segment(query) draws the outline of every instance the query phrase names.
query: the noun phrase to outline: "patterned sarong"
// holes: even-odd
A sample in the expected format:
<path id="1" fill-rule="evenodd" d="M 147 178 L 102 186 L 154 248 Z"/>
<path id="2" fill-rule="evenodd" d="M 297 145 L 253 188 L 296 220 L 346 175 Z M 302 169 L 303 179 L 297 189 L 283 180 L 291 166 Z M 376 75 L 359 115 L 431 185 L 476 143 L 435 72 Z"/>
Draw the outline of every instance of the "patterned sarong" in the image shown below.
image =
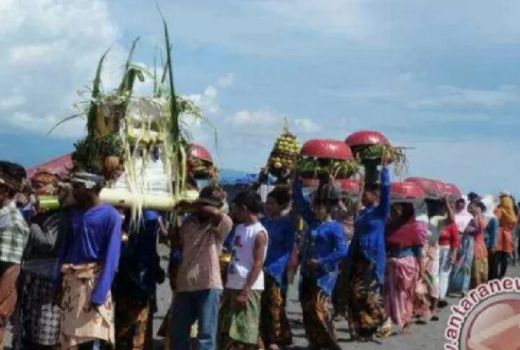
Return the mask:
<path id="1" fill-rule="evenodd" d="M 443 300 L 446 298 L 449 286 L 450 276 L 452 270 L 451 255 L 452 251 L 450 246 L 440 246 L 439 281 L 439 292 L 440 290 L 439 299 Z"/>
<path id="2" fill-rule="evenodd" d="M 89 264 L 77 265 L 62 265 L 63 281 L 63 290 L 61 326 L 60 338 L 61 342 L 61 349 L 73 349 L 78 345 L 96 340 L 101 340 L 111 344 L 115 344 L 114 309 L 110 292 L 105 303 L 96 310 L 91 305 L 91 296 L 102 269 L 101 265 L 93 263 Z"/>
<path id="3" fill-rule="evenodd" d="M 36 344 L 44 346 L 54 346 L 59 343 L 61 310 L 56 301 L 56 292 L 52 281 L 47 277 L 39 276 L 38 274 L 23 270 L 21 281 L 21 292 L 20 296 L 23 301 L 19 306 L 18 317 L 18 325 L 16 334 L 15 349 L 23 349 L 25 343 Z"/>
<path id="4" fill-rule="evenodd" d="M 317 286 L 316 282 L 309 279 L 304 279 L 300 288 L 300 299 L 303 311 L 303 320 L 305 329 L 305 333 L 308 340 L 310 348 L 321 348 L 334 349 L 338 348 L 335 328 L 331 311 L 331 299 L 322 289 Z"/>
<path id="5" fill-rule="evenodd" d="M 376 269 L 375 264 L 361 257 L 357 257 L 353 261 L 348 300 L 349 307 L 348 314 L 349 324 L 351 328 L 351 334 L 358 335 L 362 337 L 370 337 L 376 334 L 380 328 L 384 325 L 387 320 L 387 316 L 384 307 L 383 300 L 381 294 L 381 287 L 376 276 Z"/>
<path id="6" fill-rule="evenodd" d="M 225 350 L 251 347 L 256 348 L 259 342 L 259 327 L 261 308 L 261 297 L 262 291 L 250 291 L 249 298 L 246 307 L 240 309 L 235 302 L 242 290 L 237 290 L 225 289 L 224 292 L 221 306 L 219 328 L 219 348 Z"/>
<path id="7" fill-rule="evenodd" d="M 401 258 L 390 258 L 387 263 L 387 273 L 385 279 L 384 297 L 385 305 L 385 310 L 392 320 L 401 330 L 411 323 L 413 315 L 413 305 L 417 282 L 419 277 L 419 266 L 417 258 L 412 256 Z"/>
<path id="8" fill-rule="evenodd" d="M 262 339 L 265 345 L 276 344 L 280 346 L 287 346 L 292 344 L 292 336 L 289 321 L 288 321 L 285 308 L 286 304 L 286 295 L 273 278 L 266 274 L 265 279 L 265 289 L 262 295 L 261 322 L 261 333 Z"/>
<path id="9" fill-rule="evenodd" d="M 474 248 L 475 242 L 473 237 L 468 234 L 462 234 L 462 243 L 457 255 L 457 260 L 452 270 L 449 291 L 453 293 L 461 293 L 465 294 L 469 291 L 474 257 Z"/>
<path id="10" fill-rule="evenodd" d="M 127 350 L 142 350 L 152 348 L 151 315 L 152 317 L 150 306 L 152 301 L 148 300 L 143 300 L 131 297 L 118 297 L 116 301 L 116 349 Z"/>
<path id="11" fill-rule="evenodd" d="M 472 283 L 471 281 L 472 288 L 476 288 L 482 284 L 487 283 L 488 279 L 489 269 L 487 256 L 483 258 L 475 258 L 473 262 L 472 271 Z"/>

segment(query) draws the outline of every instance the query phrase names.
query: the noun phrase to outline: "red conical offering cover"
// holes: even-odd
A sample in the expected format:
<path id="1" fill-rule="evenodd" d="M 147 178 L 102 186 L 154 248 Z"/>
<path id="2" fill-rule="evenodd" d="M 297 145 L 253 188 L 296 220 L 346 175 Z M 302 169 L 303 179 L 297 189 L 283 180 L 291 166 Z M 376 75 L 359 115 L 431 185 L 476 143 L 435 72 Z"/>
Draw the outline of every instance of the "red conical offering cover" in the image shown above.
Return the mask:
<path id="1" fill-rule="evenodd" d="M 352 147 L 366 146 L 378 144 L 386 145 L 390 144 L 389 140 L 380 132 L 374 131 L 358 131 L 348 136 L 345 142 L 349 147 L 354 148 Z"/>
<path id="2" fill-rule="evenodd" d="M 427 198 L 431 198 L 436 199 L 443 197 L 445 188 L 443 182 L 435 180 L 419 177 L 412 177 L 405 179 L 405 182 L 413 182 L 420 186 L 425 192 Z"/>
<path id="3" fill-rule="evenodd" d="M 190 153 L 191 157 L 195 158 L 212 163 L 213 163 L 213 159 L 211 155 L 207 149 L 202 146 L 194 143 L 190 145 Z"/>
<path id="4" fill-rule="evenodd" d="M 393 199 L 413 199 L 418 200 L 426 198 L 426 194 L 422 187 L 416 182 L 410 182 L 406 181 L 402 182 L 393 183 L 391 188 L 392 194 Z"/>
<path id="5" fill-rule="evenodd" d="M 300 153 L 303 156 L 327 159 L 348 160 L 353 159 L 353 155 L 351 151 L 349 146 L 343 142 L 335 140 L 325 139 L 314 139 L 306 142 L 303 146 Z"/>
<path id="6" fill-rule="evenodd" d="M 342 191 L 348 193 L 353 193 L 358 194 L 360 191 L 360 184 L 358 181 L 351 179 L 343 179 L 338 181 L 340 185 Z"/>
<path id="7" fill-rule="evenodd" d="M 461 189 L 457 186 L 453 184 L 449 183 L 444 183 L 444 192 L 443 190 L 444 195 L 455 198 L 459 198 L 463 196 L 463 193 Z"/>

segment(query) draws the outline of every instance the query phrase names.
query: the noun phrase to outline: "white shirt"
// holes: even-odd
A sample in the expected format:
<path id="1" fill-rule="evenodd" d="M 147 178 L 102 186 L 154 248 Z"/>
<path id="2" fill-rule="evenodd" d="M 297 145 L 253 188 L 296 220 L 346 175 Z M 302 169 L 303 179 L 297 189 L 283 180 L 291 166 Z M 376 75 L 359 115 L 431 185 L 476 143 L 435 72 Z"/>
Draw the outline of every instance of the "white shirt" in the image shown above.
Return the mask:
<path id="1" fill-rule="evenodd" d="M 466 210 L 465 210 L 458 214 L 455 214 L 455 220 L 457 227 L 458 225 L 459 232 L 463 233 L 473 218 Z"/>
<path id="2" fill-rule="evenodd" d="M 228 268 L 226 288 L 231 289 L 239 290 L 243 288 L 252 269 L 254 264 L 254 246 L 258 235 L 263 233 L 266 234 L 266 230 L 260 222 L 255 224 L 249 225 L 241 224 L 236 227 L 232 250 L 232 257 Z M 251 288 L 253 290 L 264 290 L 264 272 L 262 270 Z M 266 250 L 263 259 L 264 262 L 265 260 L 267 249 Z"/>

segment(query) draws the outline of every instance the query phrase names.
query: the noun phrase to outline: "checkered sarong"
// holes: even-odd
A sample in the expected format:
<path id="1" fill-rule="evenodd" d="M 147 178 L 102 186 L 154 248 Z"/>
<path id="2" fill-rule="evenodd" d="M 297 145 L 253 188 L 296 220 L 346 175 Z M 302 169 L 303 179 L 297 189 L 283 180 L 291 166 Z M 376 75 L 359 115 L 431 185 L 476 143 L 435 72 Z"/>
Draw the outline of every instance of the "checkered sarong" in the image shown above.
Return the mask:
<path id="1" fill-rule="evenodd" d="M 19 312 L 19 326 L 17 329 L 16 345 L 15 349 L 23 349 L 23 342 L 31 342 L 29 343 L 46 346 L 53 346 L 59 344 L 60 322 L 60 318 L 61 314 L 59 305 L 55 304 L 54 288 L 52 283 L 49 279 L 27 271 L 23 271 L 21 281 L 21 300 Z"/>

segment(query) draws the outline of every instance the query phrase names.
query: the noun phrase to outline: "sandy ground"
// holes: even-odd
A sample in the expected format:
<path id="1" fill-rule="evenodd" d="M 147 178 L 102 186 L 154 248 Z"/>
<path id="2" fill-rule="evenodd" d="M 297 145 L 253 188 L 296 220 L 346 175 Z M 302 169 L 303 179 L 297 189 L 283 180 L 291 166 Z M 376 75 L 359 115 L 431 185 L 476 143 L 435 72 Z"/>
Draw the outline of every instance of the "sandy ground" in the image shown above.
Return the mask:
<path id="1" fill-rule="evenodd" d="M 440 320 L 436 322 L 431 322 L 426 325 L 414 325 L 410 335 L 394 335 L 380 342 L 364 343 L 352 342 L 347 331 L 347 326 L 345 322 L 337 322 L 337 327 L 339 342 L 343 349 L 372 350 L 437 350 L 443 348 L 444 340 L 444 332 L 449 315 L 449 307 L 440 311 Z M 298 300 L 297 287 L 296 283 L 289 288 L 288 312 L 294 337 L 294 344 L 292 348 L 297 349 L 304 349 L 308 346 L 303 327 L 301 309 Z M 168 281 L 159 287 L 158 292 L 158 300 L 159 312 L 154 315 L 154 332 L 156 333 L 162 321 L 171 301 L 171 295 Z M 154 338 L 154 349 L 164 349 L 163 340 L 160 338 Z M 511 267 L 508 273 L 513 276 L 520 276 L 520 267 Z M 162 263 L 165 267 L 167 263 L 167 256 L 166 251 L 162 251 Z M 450 304 L 455 304 L 458 299 L 449 299 Z M 10 345 L 10 337 L 9 333 L 5 343 Z"/>

